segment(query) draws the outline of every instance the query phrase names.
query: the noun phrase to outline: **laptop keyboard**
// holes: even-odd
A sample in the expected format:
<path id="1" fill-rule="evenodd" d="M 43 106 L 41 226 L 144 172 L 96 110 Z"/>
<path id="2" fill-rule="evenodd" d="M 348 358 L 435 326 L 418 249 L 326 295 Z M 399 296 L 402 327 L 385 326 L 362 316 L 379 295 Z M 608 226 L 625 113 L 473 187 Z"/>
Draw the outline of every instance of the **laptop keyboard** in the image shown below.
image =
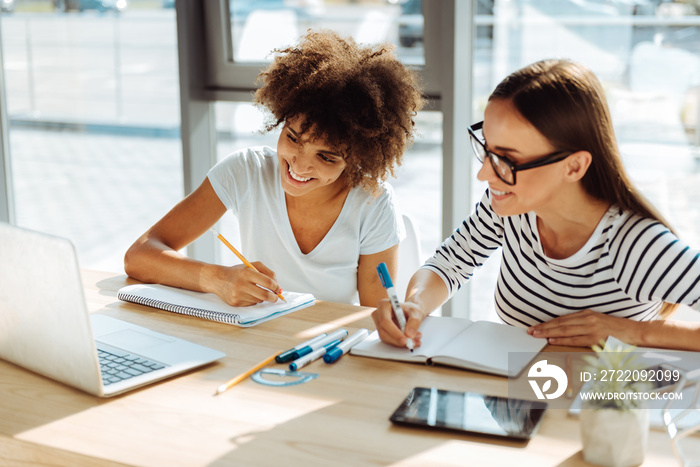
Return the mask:
<path id="1" fill-rule="evenodd" d="M 157 370 L 165 367 L 164 365 L 154 361 L 110 347 L 108 351 L 105 347 L 98 346 L 98 354 L 100 363 L 102 379 L 105 386 L 137 376 Z"/>

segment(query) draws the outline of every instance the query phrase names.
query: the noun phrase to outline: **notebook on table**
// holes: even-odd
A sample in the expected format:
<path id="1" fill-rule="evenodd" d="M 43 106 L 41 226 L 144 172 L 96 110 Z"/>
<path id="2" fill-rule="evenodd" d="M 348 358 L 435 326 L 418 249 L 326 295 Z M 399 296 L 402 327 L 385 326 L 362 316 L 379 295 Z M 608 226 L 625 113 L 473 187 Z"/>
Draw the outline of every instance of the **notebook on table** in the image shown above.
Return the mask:
<path id="1" fill-rule="evenodd" d="M 283 292 L 286 302 L 279 300 L 275 302 L 265 302 L 251 306 L 235 307 L 227 304 L 215 294 L 198 292 L 156 284 L 136 284 L 122 287 L 117 294 L 119 299 L 172 312 L 243 327 L 250 327 L 312 305 L 316 302 L 314 296 L 307 293 Z"/>
<path id="2" fill-rule="evenodd" d="M 421 322 L 422 344 L 412 352 L 405 348 L 394 347 L 380 341 L 376 330 L 367 339 L 352 348 L 350 353 L 354 355 L 407 362 L 445 365 L 459 368 L 512 377 L 519 375 L 536 354 L 546 346 L 548 340 L 535 338 L 527 334 L 525 329 L 487 321 L 473 321 L 461 318 L 428 316 Z"/>
<path id="3" fill-rule="evenodd" d="M 0 223 L 0 243 L 2 250 L 0 267 L 0 358 L 37 373 L 97 396 L 108 397 L 205 365 L 226 355 L 222 352 L 104 315 L 88 313 L 76 254 L 72 243 L 65 239 Z"/>

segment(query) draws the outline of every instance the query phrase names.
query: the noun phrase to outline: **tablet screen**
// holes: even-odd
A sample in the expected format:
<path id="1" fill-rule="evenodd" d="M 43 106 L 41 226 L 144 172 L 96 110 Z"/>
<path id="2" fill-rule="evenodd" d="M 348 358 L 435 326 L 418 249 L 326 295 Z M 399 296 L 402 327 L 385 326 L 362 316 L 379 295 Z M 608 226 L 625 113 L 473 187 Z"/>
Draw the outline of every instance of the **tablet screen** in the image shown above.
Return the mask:
<path id="1" fill-rule="evenodd" d="M 525 440 L 533 437 L 540 423 L 546 408 L 546 403 L 485 395 L 471 392 L 460 392 L 418 387 L 413 390 L 391 416 L 390 420 L 396 424 L 410 425 L 453 430 Z"/>

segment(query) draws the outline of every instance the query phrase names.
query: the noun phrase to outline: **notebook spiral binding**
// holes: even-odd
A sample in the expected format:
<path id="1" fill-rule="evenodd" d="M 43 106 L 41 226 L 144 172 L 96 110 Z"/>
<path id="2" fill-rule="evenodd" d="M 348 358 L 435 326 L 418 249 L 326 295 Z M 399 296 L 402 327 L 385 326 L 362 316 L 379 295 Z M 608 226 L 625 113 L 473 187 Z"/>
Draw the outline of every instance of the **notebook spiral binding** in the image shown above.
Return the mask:
<path id="1" fill-rule="evenodd" d="M 145 298 L 125 293 L 118 293 L 118 299 L 164 310 L 181 314 L 229 324 L 240 324 L 240 315 L 234 314 L 223 313 L 216 311 L 203 309 L 199 308 L 176 305 L 158 300 Z"/>

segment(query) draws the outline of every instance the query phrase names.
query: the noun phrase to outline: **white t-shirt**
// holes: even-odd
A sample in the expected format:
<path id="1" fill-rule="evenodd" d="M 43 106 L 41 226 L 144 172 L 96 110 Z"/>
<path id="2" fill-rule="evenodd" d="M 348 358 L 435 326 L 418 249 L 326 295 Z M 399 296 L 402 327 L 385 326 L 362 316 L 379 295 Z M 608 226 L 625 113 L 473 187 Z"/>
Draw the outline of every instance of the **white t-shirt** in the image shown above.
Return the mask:
<path id="1" fill-rule="evenodd" d="M 302 253 L 295 239 L 288 216 L 284 192 L 281 185 L 277 152 L 270 147 L 253 147 L 234 152 L 214 166 L 207 175 L 215 192 L 225 206 L 238 218 L 241 237 L 241 251 L 249 261 L 261 261 L 276 273 L 278 282 L 284 290 L 311 293 L 318 299 L 344 303 L 359 304 L 357 285 L 357 271 L 359 256 L 378 253 L 398 244 L 405 235 L 402 219 L 393 199 L 393 191 L 389 183 L 382 184 L 379 195 L 375 197 L 360 187 L 352 188 L 336 221 L 321 242 L 308 254 Z"/>

